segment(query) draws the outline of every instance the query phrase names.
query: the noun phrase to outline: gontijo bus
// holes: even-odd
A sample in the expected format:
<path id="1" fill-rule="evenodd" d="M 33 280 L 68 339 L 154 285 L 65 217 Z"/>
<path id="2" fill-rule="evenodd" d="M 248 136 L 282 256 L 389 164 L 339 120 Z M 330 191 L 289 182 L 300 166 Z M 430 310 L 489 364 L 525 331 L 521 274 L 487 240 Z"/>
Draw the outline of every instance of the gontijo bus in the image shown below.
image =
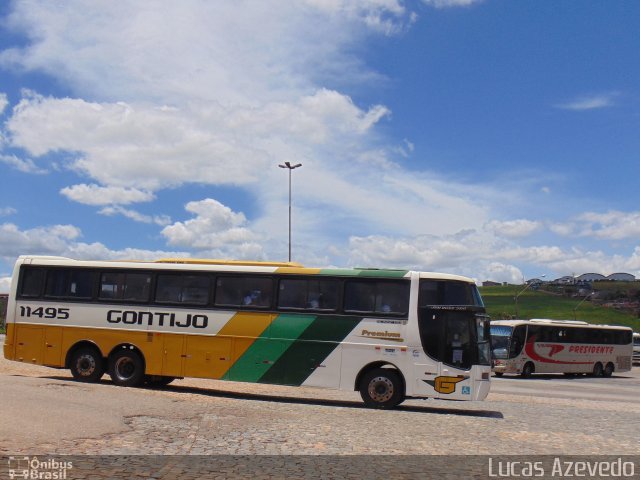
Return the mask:
<path id="1" fill-rule="evenodd" d="M 539 319 L 530 320 L 500 320 L 491 322 L 491 334 L 495 374 L 499 376 L 505 373 L 518 374 L 527 377 L 534 373 L 562 373 L 569 374 L 588 373 L 597 376 L 611 376 L 614 371 L 623 372 L 631 370 L 632 340 L 632 329 L 625 327 L 589 324 L 583 321 Z"/>
<path id="2" fill-rule="evenodd" d="M 77 380 L 95 383 L 107 371 L 116 385 L 167 384 L 175 378 L 193 377 L 274 384 L 313 386 L 359 391 L 366 405 L 377 408 L 392 408 L 407 398 L 437 398 L 461 400 L 483 400 L 488 393 L 491 367 L 489 321 L 474 281 L 460 276 L 399 270 L 361 269 L 312 269 L 289 263 L 278 263 L 171 259 L 149 262 L 127 261 L 79 261 L 58 257 L 22 256 L 17 260 L 13 274 L 7 314 L 7 333 L 3 352 L 7 359 L 59 368 L 69 368 Z"/>

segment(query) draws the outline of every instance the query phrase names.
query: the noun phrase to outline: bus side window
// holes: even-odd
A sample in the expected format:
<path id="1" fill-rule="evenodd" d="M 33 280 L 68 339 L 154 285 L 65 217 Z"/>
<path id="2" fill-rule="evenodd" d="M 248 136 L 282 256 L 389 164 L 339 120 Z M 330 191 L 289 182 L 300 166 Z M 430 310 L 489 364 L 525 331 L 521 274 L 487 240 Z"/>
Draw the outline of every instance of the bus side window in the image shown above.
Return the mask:
<path id="1" fill-rule="evenodd" d="M 245 306 L 266 308 L 271 306 L 272 290 L 272 279 L 268 277 L 250 276 L 237 277 L 231 276 L 222 276 L 217 278 L 215 297 L 215 304 L 218 306 Z"/>
<path id="2" fill-rule="evenodd" d="M 301 309 L 305 308 L 307 292 L 307 280 L 303 279 L 281 279 L 279 285 L 278 308 L 284 308 Z"/>
<path id="3" fill-rule="evenodd" d="M 155 299 L 157 303 L 180 303 L 196 305 L 206 305 L 209 299 L 210 281 L 207 276 L 193 275 L 161 274 L 157 278 L 156 294 Z"/>
<path id="4" fill-rule="evenodd" d="M 38 297 L 41 295 L 45 270 L 41 269 L 27 268 L 29 269 L 23 269 L 21 275 L 22 279 L 20 295 L 23 297 Z"/>
<path id="5" fill-rule="evenodd" d="M 69 278 L 69 270 L 54 269 L 48 271 L 45 290 L 45 297 L 62 297 L 66 295 L 67 291 L 67 285 Z"/>
<path id="6" fill-rule="evenodd" d="M 99 295 L 101 299 L 125 300 L 146 302 L 149 298 L 151 279 L 150 274 L 144 273 L 103 273 L 101 276 L 100 293 Z"/>
<path id="7" fill-rule="evenodd" d="M 81 298 L 90 298 L 93 296 L 94 276 L 93 271 L 87 270 L 72 270 L 70 275 L 68 293 L 68 297 Z"/>
<path id="8" fill-rule="evenodd" d="M 345 311 L 362 312 L 374 312 L 380 314 L 406 314 L 408 310 L 409 294 L 409 282 L 403 282 L 375 281 L 367 280 L 348 280 L 345 286 L 345 296 L 344 307 Z"/>

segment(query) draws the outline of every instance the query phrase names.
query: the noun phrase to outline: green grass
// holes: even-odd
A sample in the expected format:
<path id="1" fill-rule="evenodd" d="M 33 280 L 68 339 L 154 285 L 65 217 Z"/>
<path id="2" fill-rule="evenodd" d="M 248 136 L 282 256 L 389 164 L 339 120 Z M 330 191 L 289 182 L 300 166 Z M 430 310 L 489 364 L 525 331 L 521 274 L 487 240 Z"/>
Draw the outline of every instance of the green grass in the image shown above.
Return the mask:
<path id="1" fill-rule="evenodd" d="M 536 318 L 563 319 L 573 320 L 575 308 L 575 319 L 597 324 L 622 325 L 631 327 L 636 331 L 640 331 L 640 320 L 635 315 L 593 305 L 588 300 L 579 305 L 581 299 L 577 299 L 538 291 L 528 290 L 518 297 L 518 311 L 517 316 L 514 297 L 522 290 L 522 286 L 498 286 L 496 287 L 481 287 L 480 291 L 488 312 L 492 319 L 506 319 L 514 317 L 523 319 Z"/>

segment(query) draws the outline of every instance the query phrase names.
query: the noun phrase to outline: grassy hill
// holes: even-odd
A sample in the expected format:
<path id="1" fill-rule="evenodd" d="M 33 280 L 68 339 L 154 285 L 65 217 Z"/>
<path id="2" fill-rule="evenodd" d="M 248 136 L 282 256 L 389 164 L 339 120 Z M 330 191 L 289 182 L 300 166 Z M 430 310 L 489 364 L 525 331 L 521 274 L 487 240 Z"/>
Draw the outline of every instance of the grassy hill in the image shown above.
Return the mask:
<path id="1" fill-rule="evenodd" d="M 518 311 L 517 318 L 526 318 L 574 319 L 574 308 L 576 319 L 598 324 L 621 325 L 632 327 L 636 331 L 640 331 L 640 319 L 633 315 L 608 308 L 593 305 L 588 300 L 579 305 L 580 299 L 572 298 L 541 291 L 526 290 L 518 299 Z M 488 312 L 492 319 L 506 319 L 517 316 L 514 298 L 522 289 L 521 285 L 512 286 L 481 287 L 480 291 L 485 303 Z"/>

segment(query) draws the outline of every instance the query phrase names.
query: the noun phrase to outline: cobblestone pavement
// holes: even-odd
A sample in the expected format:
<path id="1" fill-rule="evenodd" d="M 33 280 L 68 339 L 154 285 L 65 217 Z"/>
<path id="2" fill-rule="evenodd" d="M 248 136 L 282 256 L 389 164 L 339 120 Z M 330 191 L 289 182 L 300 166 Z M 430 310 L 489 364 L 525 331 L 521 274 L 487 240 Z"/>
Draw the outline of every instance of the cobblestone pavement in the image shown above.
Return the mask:
<path id="1" fill-rule="evenodd" d="M 192 379 L 181 380 L 161 390 L 123 388 L 114 386 L 106 378 L 99 384 L 75 383 L 66 371 L 9 362 L 2 359 L 0 363 L 0 401 L 3 411 L 0 422 L 0 454 L 179 455 L 310 455 L 517 454 L 640 454 L 640 397 L 637 402 L 603 401 L 492 393 L 485 402 L 408 401 L 395 411 L 377 411 L 364 408 L 357 393 L 305 388 L 294 388 Z"/>

